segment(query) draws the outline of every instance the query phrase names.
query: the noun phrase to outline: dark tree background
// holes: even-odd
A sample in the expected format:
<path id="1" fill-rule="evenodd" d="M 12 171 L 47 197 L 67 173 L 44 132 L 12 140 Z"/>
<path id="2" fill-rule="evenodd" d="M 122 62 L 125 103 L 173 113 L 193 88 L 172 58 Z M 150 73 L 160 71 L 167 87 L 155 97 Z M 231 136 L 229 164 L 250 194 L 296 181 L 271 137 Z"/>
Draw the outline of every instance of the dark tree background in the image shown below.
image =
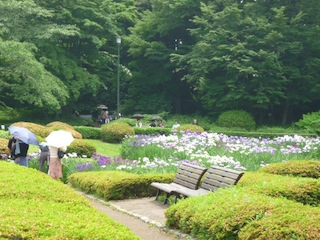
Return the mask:
<path id="1" fill-rule="evenodd" d="M 302 114 L 319 110 L 320 67 L 320 0 L 303 1 L 299 0 L 248 1 L 222 0 L 208 1 L 188 0 L 145 0 L 141 1 L 123 0 L 118 1 L 104 0 L 79 0 L 75 1 L 45 0 L 9 0 L 0 2 L 0 104 L 17 109 L 28 109 L 45 117 L 76 112 L 83 114 L 93 113 L 99 104 L 107 104 L 110 111 L 116 110 L 117 88 L 117 49 L 116 36 L 121 36 L 120 57 L 120 109 L 123 114 L 168 112 L 175 114 L 202 114 L 214 118 L 224 111 L 232 109 L 243 109 L 253 114 L 259 123 L 288 124 L 301 118 Z"/>

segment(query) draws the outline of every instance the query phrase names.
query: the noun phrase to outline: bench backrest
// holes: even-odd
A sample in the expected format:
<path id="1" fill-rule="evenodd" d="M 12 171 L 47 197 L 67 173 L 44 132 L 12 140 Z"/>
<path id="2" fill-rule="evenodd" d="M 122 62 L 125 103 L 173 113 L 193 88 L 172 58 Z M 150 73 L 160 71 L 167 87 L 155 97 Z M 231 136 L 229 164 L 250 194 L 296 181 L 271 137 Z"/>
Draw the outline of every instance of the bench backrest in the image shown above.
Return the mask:
<path id="1" fill-rule="evenodd" d="M 211 191 L 214 191 L 219 188 L 227 187 L 231 185 L 236 185 L 237 183 L 243 175 L 244 173 L 240 171 L 230 169 L 216 166 L 211 166 L 207 171 L 201 184 L 201 188 Z"/>
<path id="2" fill-rule="evenodd" d="M 175 183 L 191 189 L 198 189 L 202 177 L 206 171 L 207 169 L 203 167 L 186 163 L 182 163 L 178 169 L 173 182 Z"/>

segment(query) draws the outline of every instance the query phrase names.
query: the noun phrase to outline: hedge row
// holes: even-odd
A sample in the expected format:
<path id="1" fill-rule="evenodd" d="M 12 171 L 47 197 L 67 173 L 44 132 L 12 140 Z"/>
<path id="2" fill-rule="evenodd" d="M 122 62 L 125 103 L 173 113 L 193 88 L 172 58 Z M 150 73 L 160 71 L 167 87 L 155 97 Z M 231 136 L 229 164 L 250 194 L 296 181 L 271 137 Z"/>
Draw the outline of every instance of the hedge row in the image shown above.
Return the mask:
<path id="1" fill-rule="evenodd" d="M 165 214 L 167 219 L 166 224 L 168 227 L 181 229 L 184 232 L 189 233 L 201 240 L 214 239 L 310 239 L 320 239 L 320 208 L 305 205 L 281 198 L 275 198 L 247 191 L 241 187 L 233 187 L 235 188 L 221 189 L 205 196 L 189 198 L 169 207 Z"/>
<path id="2" fill-rule="evenodd" d="M 99 172 L 83 172 L 75 173 L 69 176 L 68 181 L 72 187 L 79 189 L 84 192 L 98 196 L 106 200 L 115 200 L 124 199 L 139 198 L 146 197 L 155 196 L 156 192 L 156 189 L 150 185 L 153 182 L 172 182 L 175 174 L 136 174 L 119 171 L 101 171 Z"/>
<path id="3" fill-rule="evenodd" d="M 320 180 L 311 178 L 303 178 L 299 177 L 285 176 L 263 173 L 252 173 L 246 172 L 237 185 L 244 187 L 245 191 L 255 193 L 259 193 L 273 197 L 277 197 L 286 198 L 300 203 L 307 204 L 314 206 L 320 206 Z"/>
<path id="4" fill-rule="evenodd" d="M 51 179 L 48 175 L 32 169 L 23 167 L 10 163 L 0 161 L 0 184 L 1 188 L 0 201 L 0 238 L 9 239 L 111 239 L 139 239 L 133 232 L 123 225 L 121 225 L 92 207 L 90 203 L 82 196 L 76 193 L 70 188 L 58 181 Z"/>

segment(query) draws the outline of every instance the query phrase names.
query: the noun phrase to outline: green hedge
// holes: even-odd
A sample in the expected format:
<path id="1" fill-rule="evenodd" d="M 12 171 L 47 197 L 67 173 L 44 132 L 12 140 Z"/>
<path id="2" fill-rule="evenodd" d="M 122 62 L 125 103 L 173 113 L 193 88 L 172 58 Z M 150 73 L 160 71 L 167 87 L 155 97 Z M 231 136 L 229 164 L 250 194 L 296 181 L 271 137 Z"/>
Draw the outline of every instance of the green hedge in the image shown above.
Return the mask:
<path id="1" fill-rule="evenodd" d="M 72 189 L 58 181 L 54 180 L 47 175 L 36 170 L 1 161 L 0 162 L 0 184 L 1 188 L 0 201 L 0 213 L 1 217 L 0 226 L 0 239 L 111 239 L 139 239 L 133 232 L 123 225 L 116 222 L 104 214 L 93 208 L 86 198 L 73 191 Z"/>
<path id="2" fill-rule="evenodd" d="M 82 126 L 75 126 L 74 129 L 80 133 L 84 139 L 101 139 L 101 128 L 94 127 Z"/>
<path id="3" fill-rule="evenodd" d="M 166 128 L 154 127 L 150 127 L 144 128 L 134 127 L 135 134 L 138 135 L 170 135 L 172 130 L 170 129 L 172 128 Z"/>
<path id="4" fill-rule="evenodd" d="M 167 218 L 166 225 L 171 228 L 178 228 L 187 233 L 191 234 L 200 240 L 215 239 L 307 239 L 312 240 L 320 239 L 320 228 L 319 224 L 320 218 L 320 208 L 305 205 L 281 198 L 275 198 L 246 191 L 240 187 L 232 187 L 234 188 L 221 189 L 213 193 L 200 197 L 193 197 L 189 198 L 169 207 L 165 214 Z"/>
<path id="5" fill-rule="evenodd" d="M 320 206 L 320 180 L 315 179 L 311 178 L 304 178 L 288 176 L 284 176 L 265 173 L 251 173 L 247 172 L 239 181 L 238 186 L 243 186 L 246 192 L 259 193 L 274 197 L 286 198 L 300 203 L 307 204 L 314 206 Z"/>
<path id="6" fill-rule="evenodd" d="M 133 198 L 137 198 L 155 196 L 156 194 L 156 189 L 150 185 L 153 182 L 172 182 L 175 174 L 137 174 L 129 173 L 121 171 L 100 171 L 98 172 L 87 172 L 75 173 L 69 176 L 68 181 L 72 187 L 79 189 L 84 192 L 96 195 L 106 200 L 115 200 Z"/>
<path id="7" fill-rule="evenodd" d="M 314 160 L 292 160 L 292 161 L 277 163 L 271 164 L 264 167 L 259 170 L 259 172 L 263 172 L 282 175 L 291 175 L 301 177 L 320 178 L 320 161 Z"/>

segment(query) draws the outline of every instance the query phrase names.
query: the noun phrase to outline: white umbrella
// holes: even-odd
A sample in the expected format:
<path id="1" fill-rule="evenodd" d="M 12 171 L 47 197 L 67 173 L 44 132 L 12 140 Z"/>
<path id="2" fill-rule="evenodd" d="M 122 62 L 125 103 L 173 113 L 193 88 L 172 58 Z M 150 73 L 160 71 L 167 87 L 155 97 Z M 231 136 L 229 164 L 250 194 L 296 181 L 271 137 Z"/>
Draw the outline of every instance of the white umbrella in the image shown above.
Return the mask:
<path id="1" fill-rule="evenodd" d="M 71 133 L 67 131 L 63 130 L 58 130 L 50 133 L 46 138 L 46 143 L 50 146 L 56 147 L 58 148 L 66 146 L 68 146 L 72 143 L 74 139 Z"/>

